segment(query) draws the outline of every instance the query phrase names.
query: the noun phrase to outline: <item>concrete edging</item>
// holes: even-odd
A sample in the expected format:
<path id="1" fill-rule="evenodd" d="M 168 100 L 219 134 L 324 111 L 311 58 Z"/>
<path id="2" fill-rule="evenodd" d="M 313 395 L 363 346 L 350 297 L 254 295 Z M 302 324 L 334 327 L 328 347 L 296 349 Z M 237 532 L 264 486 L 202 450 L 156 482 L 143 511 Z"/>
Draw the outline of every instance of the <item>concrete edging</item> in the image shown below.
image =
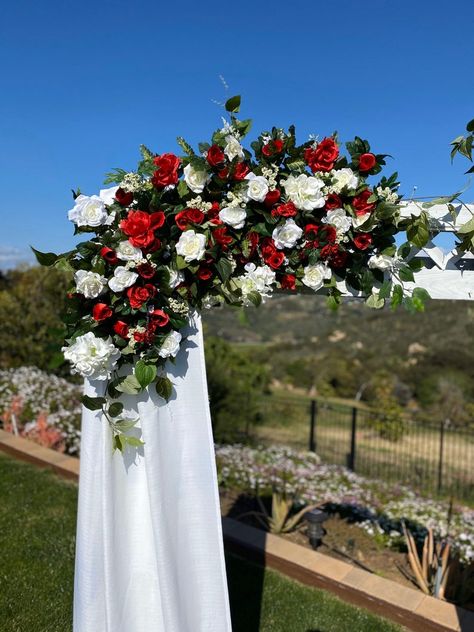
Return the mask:
<path id="1" fill-rule="evenodd" d="M 304 583 L 336 594 L 344 600 L 381 615 L 403 625 L 414 632 L 474 632 L 474 613 L 444 601 L 425 595 L 420 591 L 406 587 L 338 560 L 290 542 L 285 539 L 246 525 L 230 518 L 223 517 L 223 535 L 228 548 Z M 17 458 L 54 471 L 59 475 L 71 480 L 79 481 L 79 459 L 65 455 L 22 438 L 0 430 L 0 450 Z"/>
<path id="2" fill-rule="evenodd" d="M 444 601 L 428 596 L 417 590 L 409 588 L 320 553 L 290 542 L 285 539 L 246 525 L 229 518 L 223 518 L 224 539 L 228 547 L 256 561 L 279 571 L 308 585 L 327 590 L 352 603 L 390 619 L 415 632 L 474 632 L 474 613 Z"/>

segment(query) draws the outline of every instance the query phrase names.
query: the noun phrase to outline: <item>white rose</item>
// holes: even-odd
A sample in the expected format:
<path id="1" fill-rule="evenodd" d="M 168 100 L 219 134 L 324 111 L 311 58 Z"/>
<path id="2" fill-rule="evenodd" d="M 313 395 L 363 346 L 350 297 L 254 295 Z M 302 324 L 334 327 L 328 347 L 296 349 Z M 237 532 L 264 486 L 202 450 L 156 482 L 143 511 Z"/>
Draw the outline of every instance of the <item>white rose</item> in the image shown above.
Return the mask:
<path id="1" fill-rule="evenodd" d="M 261 295 L 263 299 L 271 296 L 272 292 L 271 286 L 275 281 L 276 274 L 270 267 L 265 265 L 257 267 L 254 263 L 250 263 L 245 265 L 246 274 L 237 278 L 237 280 L 242 292 L 243 304 L 249 306 L 253 303 L 246 297 L 252 292 L 257 292 Z"/>
<path id="2" fill-rule="evenodd" d="M 288 219 L 284 224 L 274 229 L 272 235 L 276 248 L 281 249 L 293 247 L 301 236 L 303 231 L 294 221 L 293 219 Z"/>
<path id="3" fill-rule="evenodd" d="M 133 285 L 138 278 L 139 275 L 123 266 L 117 266 L 114 270 L 114 275 L 108 282 L 109 287 L 115 292 L 118 293 Z"/>
<path id="4" fill-rule="evenodd" d="M 390 256 L 381 254 L 377 254 L 371 256 L 368 262 L 368 267 L 372 269 L 378 269 L 383 271 L 387 271 L 392 269 L 394 264 L 394 258 Z"/>
<path id="5" fill-rule="evenodd" d="M 230 161 L 237 157 L 242 159 L 245 157 L 242 145 L 240 143 L 234 136 L 230 135 L 225 138 L 226 142 L 226 145 L 224 149 L 225 154 Z"/>
<path id="6" fill-rule="evenodd" d="M 340 193 L 344 189 L 356 189 L 358 185 L 358 178 L 350 168 L 343 168 L 339 170 L 334 170 L 331 175 L 333 183 L 332 188 L 336 193 Z"/>
<path id="7" fill-rule="evenodd" d="M 309 287 L 315 291 L 319 290 L 324 284 L 324 279 L 331 279 L 331 272 L 329 268 L 323 264 L 319 263 L 315 265 L 309 265 L 303 269 L 304 273 L 302 280 L 303 284 Z"/>
<path id="8" fill-rule="evenodd" d="M 104 277 L 97 273 L 83 270 L 78 270 L 74 276 L 78 293 L 83 294 L 85 298 L 95 298 L 104 292 L 104 288 L 107 286 L 107 281 Z"/>
<path id="9" fill-rule="evenodd" d="M 197 194 L 202 193 L 209 179 L 209 174 L 204 170 L 198 170 L 194 169 L 192 165 L 188 164 L 184 169 L 184 179 L 187 185 L 190 190 Z"/>
<path id="10" fill-rule="evenodd" d="M 65 359 L 72 363 L 72 373 L 78 373 L 90 379 L 104 380 L 110 377 L 112 369 L 114 368 L 121 354 L 119 349 L 114 346 L 110 337 L 106 339 L 96 337 L 91 331 L 81 336 L 77 337 L 73 344 L 67 347 L 62 348 Z"/>
<path id="11" fill-rule="evenodd" d="M 179 350 L 182 337 L 180 333 L 176 331 L 171 331 L 164 340 L 160 348 L 159 352 L 159 356 L 165 358 L 171 357 L 175 357 Z"/>
<path id="12" fill-rule="evenodd" d="M 139 261 L 143 259 L 143 255 L 142 251 L 138 248 L 134 246 L 128 241 L 121 241 L 116 249 L 116 254 L 119 259 L 127 261 Z"/>
<path id="13" fill-rule="evenodd" d="M 186 262 L 202 259 L 205 251 L 206 241 L 206 235 L 198 233 L 191 229 L 183 232 L 180 237 L 176 245 L 176 252 L 183 257 Z"/>
<path id="14" fill-rule="evenodd" d="M 299 210 L 313 210 L 317 208 L 322 208 L 325 204 L 325 199 L 321 191 L 324 185 L 323 181 L 316 177 L 303 174 L 296 176 L 289 176 L 283 184 L 287 196 L 295 205 Z"/>
<path id="15" fill-rule="evenodd" d="M 239 207 L 224 207 L 219 213 L 219 218 L 220 220 L 236 229 L 240 229 L 244 226 L 247 215 L 246 210 Z"/>
<path id="16" fill-rule="evenodd" d="M 95 195 L 91 196 L 79 195 L 75 200 L 75 205 L 72 209 L 68 211 L 68 218 L 78 226 L 84 226 L 97 227 L 108 223 L 109 217 L 105 204 L 100 198 L 101 197 Z"/>
<path id="17" fill-rule="evenodd" d="M 245 201 L 252 200 L 259 202 L 263 202 L 269 190 L 268 182 L 265 177 L 261 176 L 257 176 L 252 172 L 245 176 L 247 183 L 247 188 L 244 192 L 243 196 Z"/>
<path id="18" fill-rule="evenodd" d="M 182 272 L 169 267 L 168 266 L 169 280 L 168 284 L 170 288 L 170 289 L 174 289 L 179 285 L 185 280 L 184 274 Z"/>
<path id="19" fill-rule="evenodd" d="M 342 208 L 332 209 L 334 210 L 329 211 L 323 221 L 335 227 L 338 233 L 344 234 L 351 228 L 352 224 L 352 218 L 348 216 Z"/>

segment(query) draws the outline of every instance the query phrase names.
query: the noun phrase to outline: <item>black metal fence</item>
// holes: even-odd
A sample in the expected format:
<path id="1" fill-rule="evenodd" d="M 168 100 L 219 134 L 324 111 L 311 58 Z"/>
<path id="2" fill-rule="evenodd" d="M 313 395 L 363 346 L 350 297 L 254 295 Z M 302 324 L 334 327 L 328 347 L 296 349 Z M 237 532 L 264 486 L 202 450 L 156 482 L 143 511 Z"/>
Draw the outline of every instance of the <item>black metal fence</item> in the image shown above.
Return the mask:
<path id="1" fill-rule="evenodd" d="M 446 423 L 432 423 L 408 416 L 396 420 L 364 406 L 352 407 L 328 400 L 272 395 L 262 400 L 262 422 L 251 428 L 250 433 L 253 439 L 266 443 L 282 443 L 298 448 L 315 451 L 324 462 L 344 465 L 356 472 L 370 477 L 405 484 L 424 492 L 474 501 L 474 430 L 458 428 Z"/>

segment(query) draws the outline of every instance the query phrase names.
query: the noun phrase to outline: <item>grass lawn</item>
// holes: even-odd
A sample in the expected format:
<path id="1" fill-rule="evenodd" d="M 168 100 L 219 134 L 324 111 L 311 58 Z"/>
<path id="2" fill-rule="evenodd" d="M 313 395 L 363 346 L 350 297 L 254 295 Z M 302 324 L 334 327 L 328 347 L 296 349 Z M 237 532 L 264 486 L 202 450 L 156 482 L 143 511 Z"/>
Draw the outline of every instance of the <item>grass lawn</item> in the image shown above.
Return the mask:
<path id="1" fill-rule="evenodd" d="M 74 541 L 77 489 L 75 485 L 58 479 L 54 474 L 20 462 L 0 454 L 0 632 L 70 632 L 72 628 L 72 593 L 74 554 Z M 234 632 L 400 632 L 401 628 L 367 612 L 344 603 L 328 593 L 306 587 L 273 571 L 260 568 L 229 554 L 227 559 Z"/>

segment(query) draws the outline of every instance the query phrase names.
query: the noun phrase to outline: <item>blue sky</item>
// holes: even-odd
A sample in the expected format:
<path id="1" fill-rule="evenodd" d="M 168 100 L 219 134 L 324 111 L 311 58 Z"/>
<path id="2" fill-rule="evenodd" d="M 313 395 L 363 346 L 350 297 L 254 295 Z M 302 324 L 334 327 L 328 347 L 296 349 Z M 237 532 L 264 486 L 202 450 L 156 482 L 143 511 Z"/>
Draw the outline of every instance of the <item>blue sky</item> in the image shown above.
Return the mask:
<path id="1" fill-rule="evenodd" d="M 452 167 L 449 158 L 449 141 L 464 130 L 465 123 L 474 116 L 473 56 L 470 29 L 474 19 L 474 4 L 471 0 L 444 2 L 369 0 L 266 2 L 189 2 L 101 0 L 27 2 L 20 0 L 3 6 L 0 27 L 0 58 L 3 92 L 0 103 L 0 263 L 23 258 L 29 243 L 42 250 L 66 251 L 75 241 L 65 212 L 72 206 L 70 189 L 80 186 L 83 193 L 97 193 L 106 172 L 116 166 L 133 169 L 141 142 L 158 152 L 179 151 L 174 138 L 180 134 L 191 142 L 206 140 L 218 125 L 222 110 L 212 102 L 238 93 L 243 95 L 243 116 L 254 118 L 254 131 L 295 123 L 302 142 L 311 133 L 323 136 L 337 129 L 345 141 L 357 134 L 370 140 L 374 151 L 393 154 L 387 171 L 398 170 L 405 195 L 416 186 L 418 195 L 437 195 L 451 192 L 465 184 L 467 163 L 459 158 Z M 227 96 L 218 76 L 223 75 L 230 87 Z M 464 199 L 474 199 L 471 188 Z"/>

